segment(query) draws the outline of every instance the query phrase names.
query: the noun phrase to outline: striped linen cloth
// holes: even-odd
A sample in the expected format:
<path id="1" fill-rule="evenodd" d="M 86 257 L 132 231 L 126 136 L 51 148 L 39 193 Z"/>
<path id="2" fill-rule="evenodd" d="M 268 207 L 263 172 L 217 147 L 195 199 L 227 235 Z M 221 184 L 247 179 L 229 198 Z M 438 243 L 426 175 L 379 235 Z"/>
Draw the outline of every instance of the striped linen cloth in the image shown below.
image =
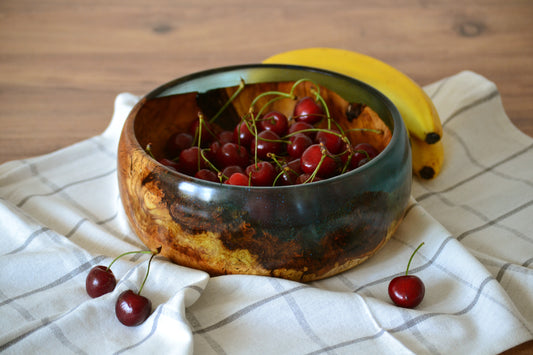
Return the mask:
<path id="1" fill-rule="evenodd" d="M 123 252 L 145 248 L 130 229 L 120 202 L 116 173 L 116 153 L 119 134 L 126 116 L 139 97 L 126 93 L 117 96 L 112 122 L 104 133 L 48 155 L 4 163 L 0 168 L 0 352 L 8 354 L 114 353 L 143 354 L 371 354 L 375 353 L 408 354 L 495 354 L 533 338 L 533 140 L 516 129 L 507 118 L 496 85 L 476 73 L 464 71 L 426 87 L 443 120 L 446 161 L 442 174 L 432 181 L 414 181 L 411 202 L 402 225 L 385 247 L 371 259 L 354 269 L 321 281 L 304 284 L 274 278 L 236 275 L 211 278 L 203 272 L 176 265 L 161 257 L 155 258 L 142 294 L 153 301 L 153 314 L 139 327 L 125 327 L 115 318 L 114 307 L 118 294 L 127 289 L 137 290 L 144 277 L 148 260 L 146 255 L 125 257 L 114 264 L 113 269 L 119 281 L 114 292 L 93 300 L 85 292 L 85 278 L 90 268 L 97 264 L 108 265 L 113 258 Z M 411 272 L 423 279 L 426 286 L 426 298 L 415 310 L 394 307 L 388 296 L 387 287 L 390 280 L 404 271 L 410 255 L 421 242 L 425 242 L 412 261 Z"/>

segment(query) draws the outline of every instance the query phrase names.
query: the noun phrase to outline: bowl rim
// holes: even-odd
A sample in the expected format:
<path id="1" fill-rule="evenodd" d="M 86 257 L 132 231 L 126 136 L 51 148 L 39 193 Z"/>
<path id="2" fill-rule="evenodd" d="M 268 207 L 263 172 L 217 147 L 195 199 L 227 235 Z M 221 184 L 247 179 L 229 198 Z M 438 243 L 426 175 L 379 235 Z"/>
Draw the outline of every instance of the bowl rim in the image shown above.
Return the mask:
<path id="1" fill-rule="evenodd" d="M 230 189 L 272 191 L 276 189 L 302 189 L 336 183 L 353 175 L 363 174 L 367 170 L 371 169 L 391 153 L 402 134 L 407 135 L 407 131 L 400 113 L 395 104 L 382 92 L 366 82 L 350 76 L 333 71 L 310 66 L 286 64 L 247 63 L 217 67 L 194 72 L 171 80 L 153 89 L 143 96 L 138 102 L 139 107 L 133 108 L 130 113 L 135 113 L 132 124 L 134 142 L 141 151 L 158 166 L 186 181 L 208 187 L 222 187 Z M 160 163 L 146 152 L 139 142 L 135 134 L 134 121 L 139 110 L 146 101 L 154 98 L 170 96 L 174 93 L 160 95 L 171 88 L 186 82 L 215 74 L 240 70 L 259 69 L 262 68 L 284 69 L 315 72 L 321 75 L 330 76 L 352 83 L 367 91 L 382 103 L 391 116 L 393 125 L 391 139 L 385 148 L 374 158 L 362 166 L 345 173 L 321 180 L 305 184 L 278 186 L 247 186 L 233 185 L 199 179 L 179 172 Z M 182 94 L 196 92 L 193 90 L 187 90 Z"/>

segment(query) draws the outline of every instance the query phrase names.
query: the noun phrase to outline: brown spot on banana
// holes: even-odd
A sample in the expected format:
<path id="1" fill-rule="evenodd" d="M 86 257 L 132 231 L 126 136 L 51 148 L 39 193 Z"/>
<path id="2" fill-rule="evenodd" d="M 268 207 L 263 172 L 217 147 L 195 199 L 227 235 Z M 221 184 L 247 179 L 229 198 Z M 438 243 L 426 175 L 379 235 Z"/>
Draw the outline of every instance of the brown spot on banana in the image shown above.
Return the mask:
<path id="1" fill-rule="evenodd" d="M 444 152 L 442 140 L 440 140 L 434 143 L 430 144 L 415 137 L 411 136 L 410 139 L 412 155 L 412 159 L 413 173 L 420 178 L 424 180 L 434 179 L 440 172 L 444 161 Z"/>
<path id="2" fill-rule="evenodd" d="M 441 138 L 440 134 L 439 134 L 435 132 L 431 132 L 427 134 L 426 133 L 425 141 L 426 143 L 431 144 L 437 143 Z"/>

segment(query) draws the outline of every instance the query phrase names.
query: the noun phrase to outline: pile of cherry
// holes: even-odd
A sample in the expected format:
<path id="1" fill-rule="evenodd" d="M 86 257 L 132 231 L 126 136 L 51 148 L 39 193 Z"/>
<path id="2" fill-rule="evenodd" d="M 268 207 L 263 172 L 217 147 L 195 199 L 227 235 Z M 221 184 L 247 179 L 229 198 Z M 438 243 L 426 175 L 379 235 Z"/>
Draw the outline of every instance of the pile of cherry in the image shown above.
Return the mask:
<path id="1" fill-rule="evenodd" d="M 200 179 L 234 185 L 251 186 L 281 186 L 308 183 L 325 179 L 347 172 L 363 165 L 375 157 L 379 152 L 376 148 L 365 142 L 351 142 L 338 123 L 330 117 L 328 107 L 317 89 L 312 92 L 316 95 L 299 98 L 290 93 L 276 92 L 267 92 L 258 96 L 252 103 L 249 111 L 232 130 L 221 130 L 215 121 L 219 114 L 208 120 L 200 113 L 187 132 L 176 132 L 171 135 L 165 145 L 165 157 L 158 159 L 160 163 L 177 171 Z M 269 111 L 266 106 L 255 112 L 254 105 L 260 96 L 273 95 L 275 100 L 281 98 L 296 100 L 292 116 L 288 117 L 279 111 Z M 383 131 L 367 129 L 377 134 Z M 146 150 L 151 154 L 150 144 Z M 327 124 L 322 124 L 318 127 L 325 119 Z"/>

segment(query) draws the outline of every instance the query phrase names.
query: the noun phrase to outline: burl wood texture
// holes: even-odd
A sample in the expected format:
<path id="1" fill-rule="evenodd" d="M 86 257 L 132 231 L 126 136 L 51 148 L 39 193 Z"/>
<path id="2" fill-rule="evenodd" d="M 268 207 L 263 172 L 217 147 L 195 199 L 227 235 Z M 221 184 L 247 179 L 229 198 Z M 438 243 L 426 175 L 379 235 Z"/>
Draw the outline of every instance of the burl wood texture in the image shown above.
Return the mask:
<path id="1" fill-rule="evenodd" d="M 133 110 L 125 125 L 119 145 L 118 172 L 121 195 L 126 212 L 137 235 L 152 250 L 162 245 L 161 254 L 179 264 L 203 270 L 213 275 L 230 274 L 250 274 L 275 276 L 304 282 L 324 278 L 354 267 L 367 259 L 383 246 L 394 232 L 402 219 L 410 189 L 410 180 L 393 191 L 359 191 L 346 180 L 322 189 L 295 192 L 291 189 L 267 188 L 275 192 L 216 184 L 201 185 L 196 180 L 174 172 L 157 163 L 143 150 L 149 143 L 156 158 L 163 158 L 166 140 L 173 132 L 186 131 L 202 110 L 195 93 L 144 100 Z M 375 112 L 366 106 L 360 107 L 358 115 L 347 118 L 350 104 L 335 93 L 322 88 L 320 92 L 332 115 L 344 130 L 362 127 L 380 130 L 382 134 L 354 131 L 351 138 L 372 143 L 382 151 L 391 139 L 391 131 Z M 289 92 L 294 82 L 247 85 L 215 123 L 223 126 L 228 122 L 234 123 L 249 112 L 252 100 L 260 94 L 269 91 Z M 295 99 L 281 99 L 268 106 L 268 110 L 276 110 L 291 116 Z M 235 87 L 208 92 L 212 102 L 223 102 L 233 95 Z M 296 87 L 294 94 L 298 97 L 310 95 L 316 86 L 306 83 Z M 257 102 L 258 110 L 271 99 L 265 97 Z M 186 190 L 195 192 L 185 194 L 181 183 L 189 184 Z M 208 199 L 202 198 L 202 194 L 213 195 Z"/>

